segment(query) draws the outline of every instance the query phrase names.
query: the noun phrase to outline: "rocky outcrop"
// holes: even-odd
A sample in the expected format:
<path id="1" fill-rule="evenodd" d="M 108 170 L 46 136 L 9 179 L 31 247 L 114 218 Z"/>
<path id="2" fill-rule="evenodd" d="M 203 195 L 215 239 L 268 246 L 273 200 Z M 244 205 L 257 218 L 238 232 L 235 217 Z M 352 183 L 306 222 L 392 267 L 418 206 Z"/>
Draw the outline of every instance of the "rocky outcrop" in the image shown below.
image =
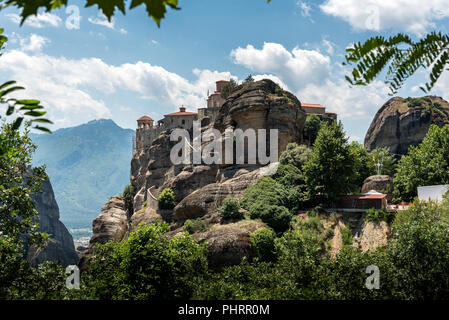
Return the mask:
<path id="1" fill-rule="evenodd" d="M 376 114 L 367 132 L 365 139 L 365 146 L 369 152 L 378 147 L 386 147 L 394 154 L 398 156 L 406 154 L 410 145 L 416 146 L 423 140 L 431 124 L 442 126 L 449 123 L 449 103 L 441 98 L 436 96 L 428 96 L 420 98 L 407 98 L 395 97 L 386 102 L 379 110 Z"/>
<path id="2" fill-rule="evenodd" d="M 375 175 L 367 178 L 365 180 L 362 187 L 361 191 L 362 193 L 366 193 L 372 190 L 374 190 L 381 193 L 387 194 L 387 200 L 391 201 L 392 199 L 393 185 L 393 178 L 387 175 Z"/>
<path id="3" fill-rule="evenodd" d="M 283 90 L 271 80 L 264 80 L 242 85 L 237 88 L 228 98 L 220 110 L 216 120 L 213 126 L 222 132 L 226 129 L 240 129 L 244 130 L 251 128 L 256 130 L 261 129 L 277 129 L 279 133 L 279 153 L 285 149 L 288 143 L 293 142 L 301 142 L 306 115 L 302 109 L 300 101 L 291 93 Z"/>
<path id="4" fill-rule="evenodd" d="M 32 247 L 28 250 L 27 259 L 31 265 L 35 266 L 45 261 L 50 261 L 58 263 L 64 266 L 76 264 L 78 261 L 78 256 L 75 250 L 73 239 L 65 226 L 59 219 L 59 208 L 55 198 L 52 186 L 49 180 L 47 180 L 42 182 L 42 192 L 33 195 L 34 204 L 39 216 L 39 230 L 49 234 L 50 236 L 49 240 L 44 248 L 38 248 Z"/>
<path id="5" fill-rule="evenodd" d="M 250 234 L 267 225 L 259 221 L 240 221 L 240 222 L 223 225 L 217 225 L 206 232 L 192 235 L 197 239 L 198 242 L 205 242 L 207 251 L 208 264 L 211 268 L 218 269 L 227 266 L 239 264 L 244 257 L 250 260 L 253 256 L 253 252 L 250 238 Z"/>
<path id="6" fill-rule="evenodd" d="M 224 181 L 209 184 L 197 190 L 186 197 L 174 208 L 174 215 L 173 217 L 175 221 L 198 218 L 206 215 L 207 214 L 212 214 L 216 212 L 224 199 L 228 197 L 240 198 L 247 187 L 256 182 L 265 172 L 259 169 L 254 169 L 251 171 L 242 168 L 237 171 L 232 178 Z"/>
<path id="7" fill-rule="evenodd" d="M 386 221 L 380 221 L 379 223 L 369 222 L 365 222 L 363 226 L 359 243 L 359 246 L 363 252 L 364 251 L 374 250 L 379 247 L 386 247 L 388 240 L 392 238 L 392 232 L 391 228 Z"/>
<path id="8" fill-rule="evenodd" d="M 226 197 L 240 198 L 246 189 L 269 171 L 273 166 L 266 166 L 261 163 L 247 164 L 184 164 L 174 165 L 170 158 L 170 152 L 177 141 L 170 141 L 170 129 L 161 133 L 151 146 L 137 152 L 133 157 L 131 163 L 131 182 L 137 192 L 133 202 L 134 212 L 129 221 L 131 231 L 141 223 L 151 223 L 162 220 L 171 223 L 169 236 L 173 236 L 182 231 L 182 226 L 186 219 L 201 218 L 214 226 L 208 231 L 194 237 L 199 241 L 206 241 L 211 265 L 226 265 L 239 263 L 242 257 L 251 258 L 252 254 L 249 237 L 250 231 L 238 225 L 221 225 L 216 211 Z M 266 129 L 266 153 L 270 151 L 270 129 L 278 129 L 278 155 L 282 152 L 290 142 L 301 142 L 303 129 L 306 116 L 298 99 L 292 94 L 283 90 L 270 80 L 263 80 L 238 86 L 220 109 L 214 122 L 204 122 L 201 131 L 214 128 L 224 136 L 226 129 Z M 126 232 L 126 215 L 122 205 L 118 205 L 117 218 L 112 220 L 112 211 L 107 203 L 99 216 L 94 222 L 94 234 L 90 244 L 124 237 Z M 174 191 L 176 206 L 173 210 L 159 210 L 153 202 L 164 188 L 170 188 Z M 106 223 L 106 217 L 111 221 L 110 225 Z M 200 145 L 203 149 L 208 141 Z M 88 248 L 86 256 L 92 253 Z M 190 138 L 194 134 L 190 129 Z M 101 231 L 100 222 L 105 232 Z"/>
<path id="9" fill-rule="evenodd" d="M 121 195 L 117 195 L 110 198 L 107 203 L 103 207 L 99 215 L 93 222 L 93 229 L 92 227 L 93 234 L 90 240 L 89 245 L 86 250 L 83 251 L 80 257 L 80 261 L 79 265 L 81 269 L 86 269 L 88 257 L 93 253 L 93 246 L 98 243 L 103 244 L 115 240 L 122 240 L 128 230 L 128 218 L 123 199 Z"/>
<path id="10" fill-rule="evenodd" d="M 271 80 L 263 80 L 238 86 L 236 90 L 230 95 L 220 110 L 214 123 L 202 128 L 202 131 L 212 127 L 224 134 L 226 129 L 267 129 L 267 142 L 266 151 L 270 150 L 269 139 L 269 129 L 277 129 L 279 141 L 278 148 L 278 155 L 284 150 L 289 142 L 301 142 L 306 113 L 301 109 L 299 100 L 291 93 L 284 91 Z M 214 194 L 218 193 L 212 189 L 222 189 L 221 184 L 227 180 L 235 177 L 235 173 L 242 169 L 246 169 L 249 165 L 226 165 L 222 164 L 206 165 L 173 165 L 170 159 L 170 151 L 177 142 L 170 141 L 170 130 L 164 131 L 153 143 L 152 146 L 135 154 L 131 162 L 131 181 L 134 187 L 138 191 L 134 199 L 134 213 L 142 209 L 150 199 L 148 192 L 151 188 L 151 195 L 155 197 L 165 188 L 172 188 L 175 192 L 176 202 L 180 203 L 196 191 L 208 185 L 203 193 L 210 191 Z M 196 201 L 197 194 L 184 202 L 175 211 L 175 218 L 182 219 L 182 211 Z M 213 201 L 209 195 L 197 215 L 202 215 L 204 211 L 215 210 L 216 204 L 221 202 Z M 251 171 L 260 168 L 260 164 L 252 165 Z M 215 205 L 209 205 L 207 201 L 211 201 Z M 193 212 L 198 209 L 185 209 Z M 235 191 L 230 191 L 231 196 Z"/>
<path id="11" fill-rule="evenodd" d="M 116 195 L 118 196 L 111 197 L 107 203 L 103 207 L 98 217 L 93 222 L 93 235 L 90 241 L 90 244 L 99 243 L 103 244 L 111 240 L 122 240 L 128 229 L 128 220 L 124 202 L 121 195 Z"/>

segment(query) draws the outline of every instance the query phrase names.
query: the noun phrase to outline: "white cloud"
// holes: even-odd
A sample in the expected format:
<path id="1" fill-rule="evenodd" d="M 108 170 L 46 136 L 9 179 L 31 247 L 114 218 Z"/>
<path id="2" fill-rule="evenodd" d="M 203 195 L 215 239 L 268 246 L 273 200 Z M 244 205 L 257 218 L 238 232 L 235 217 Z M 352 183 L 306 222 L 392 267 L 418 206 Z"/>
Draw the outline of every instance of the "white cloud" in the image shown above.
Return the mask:
<path id="1" fill-rule="evenodd" d="M 324 46 L 327 53 L 332 56 L 334 54 L 335 50 L 335 44 L 328 40 L 324 39 L 322 41 L 323 46 Z"/>
<path id="2" fill-rule="evenodd" d="M 30 37 L 26 38 L 20 38 L 19 41 L 20 46 L 22 51 L 36 52 L 40 52 L 45 45 L 49 43 L 50 43 L 50 39 L 47 38 L 36 34 L 31 34 Z"/>
<path id="3" fill-rule="evenodd" d="M 4 54 L 0 60 L 0 73 L 9 75 L 23 85 L 26 89 L 19 98 L 31 97 L 39 99 L 47 108 L 49 112 L 49 118 L 55 121 L 55 127 L 62 127 L 79 124 L 97 118 L 108 118 L 112 116 L 111 110 L 100 97 L 128 90 L 137 93 L 139 99 L 151 99 L 159 103 L 172 106 L 169 111 L 176 110 L 182 104 L 193 110 L 199 107 L 205 107 L 207 90 L 214 91 L 215 81 L 222 79 L 231 79 L 231 73 L 197 69 L 193 70 L 194 80 L 190 81 L 179 75 L 168 71 L 162 67 L 143 62 L 129 63 L 116 66 L 107 64 L 99 58 L 69 59 L 62 57 L 54 57 L 43 54 L 33 55 L 23 51 L 13 50 Z M 117 110 L 122 106 L 118 105 Z"/>
<path id="4" fill-rule="evenodd" d="M 25 25 L 36 28 L 41 28 L 49 26 L 53 27 L 57 27 L 61 24 L 62 20 L 61 18 L 54 14 L 53 14 L 45 12 L 37 15 L 34 15 L 27 18 L 24 23 Z M 13 23 L 20 24 L 21 20 L 21 17 L 17 14 L 13 13 L 9 13 L 11 14 L 6 14 L 6 16 L 9 20 L 13 22 Z"/>
<path id="5" fill-rule="evenodd" d="M 344 75 L 347 71 L 340 66 L 331 68 L 331 60 L 329 56 L 324 55 L 317 50 L 304 50 L 296 48 L 289 52 L 281 44 L 265 43 L 263 49 L 259 50 L 250 45 L 245 48 L 234 49 L 231 53 L 235 63 L 243 65 L 259 74 L 252 76 L 257 80 L 268 78 L 278 83 L 285 89 L 295 94 L 302 103 L 318 103 L 326 106 L 327 111 L 337 113 L 340 119 L 352 119 L 360 117 L 371 117 L 386 100 L 388 90 L 382 81 L 375 81 L 367 87 L 350 87 L 344 79 Z M 323 43 L 329 54 L 334 53 L 334 45 L 324 38 Z"/>
<path id="6" fill-rule="evenodd" d="M 304 17 L 309 17 L 311 16 L 310 11 L 311 11 L 311 7 L 305 2 L 299 0 L 298 2 L 297 0 L 297 5 L 301 10 L 301 15 Z"/>
<path id="7" fill-rule="evenodd" d="M 333 81 L 329 79 L 322 85 L 311 84 L 297 91 L 297 95 L 300 101 L 306 103 L 318 103 L 324 105 L 327 112 L 335 112 L 340 119 L 366 118 L 370 119 L 385 102 L 388 93 L 388 89 L 383 82 L 377 80 L 367 86 L 362 87 L 360 86 L 349 87 L 348 83 L 342 78 Z"/>
<path id="8" fill-rule="evenodd" d="M 329 76 L 330 68 L 330 58 L 322 54 L 316 50 L 305 50 L 295 47 L 291 52 L 284 48 L 281 44 L 273 43 L 264 43 L 263 49 L 257 49 L 250 45 L 245 48 L 240 47 L 231 51 L 231 56 L 236 64 L 242 65 L 255 72 L 272 74 L 280 78 L 287 85 L 291 88 L 298 88 L 310 83 L 319 83 Z"/>
<path id="9" fill-rule="evenodd" d="M 369 30 L 378 31 L 384 29 L 392 29 L 395 31 L 402 31 L 414 33 L 419 36 L 435 26 L 435 21 L 449 17 L 449 8 L 447 0 L 391 0 L 387 1 L 383 0 L 367 0 L 363 1 L 357 0 L 328 0 L 320 6 L 321 10 L 327 14 L 340 18 L 346 21 L 356 30 Z"/>
<path id="10" fill-rule="evenodd" d="M 112 30 L 115 30 L 121 33 L 122 34 L 127 34 L 127 31 L 123 28 L 118 29 L 120 30 L 116 30 L 115 23 L 115 19 L 112 17 L 110 22 L 107 18 L 103 13 L 99 12 L 98 13 L 97 17 L 89 17 L 88 20 L 90 23 L 98 25 L 103 26 Z"/>

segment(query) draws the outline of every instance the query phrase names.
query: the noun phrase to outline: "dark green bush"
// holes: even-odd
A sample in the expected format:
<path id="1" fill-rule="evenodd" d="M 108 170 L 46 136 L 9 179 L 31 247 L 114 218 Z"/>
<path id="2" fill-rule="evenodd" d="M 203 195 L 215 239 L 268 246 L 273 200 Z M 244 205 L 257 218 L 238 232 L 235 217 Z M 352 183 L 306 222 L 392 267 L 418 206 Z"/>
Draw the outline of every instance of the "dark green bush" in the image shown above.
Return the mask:
<path id="1" fill-rule="evenodd" d="M 165 188 L 157 198 L 160 210 L 161 209 L 173 209 L 175 206 L 175 196 L 173 190 L 170 188 Z"/>
<path id="2" fill-rule="evenodd" d="M 202 232 L 206 231 L 209 226 L 209 223 L 199 218 L 195 219 L 190 219 L 186 220 L 183 226 L 184 231 L 189 232 L 187 233 L 192 234 L 198 232 Z"/>
<path id="3" fill-rule="evenodd" d="M 273 230 L 269 228 L 260 228 L 250 235 L 251 244 L 256 257 L 263 261 L 268 262 L 272 262 L 276 260 L 274 240 L 276 236 Z"/>
<path id="4" fill-rule="evenodd" d="M 123 194 L 123 198 L 125 205 L 125 209 L 127 210 L 128 214 L 132 214 L 133 212 L 133 205 L 135 193 L 135 188 L 130 184 L 124 188 Z"/>
<path id="5" fill-rule="evenodd" d="M 122 242 L 115 241 L 102 245 L 96 245 L 96 256 L 89 265 L 89 269 L 82 276 L 82 288 L 85 298 L 94 299 L 140 299 L 145 300 L 160 299 L 185 299 L 190 298 L 193 292 L 194 277 L 203 275 L 207 272 L 206 251 L 204 245 L 197 244 L 193 238 L 184 234 L 171 238 L 165 234 L 169 229 L 167 224 L 157 224 L 144 225 L 133 232 Z"/>
<path id="6" fill-rule="evenodd" d="M 260 219 L 264 222 L 276 232 L 283 232 L 287 230 L 290 226 L 290 222 L 293 216 L 288 209 L 282 206 L 273 205 L 266 203 L 262 202 L 258 202 L 251 206 L 249 211 L 251 219 Z"/>
<path id="7" fill-rule="evenodd" d="M 239 220 L 244 218 L 244 217 L 243 213 L 239 211 L 240 207 L 240 204 L 238 199 L 230 197 L 224 199 L 222 205 L 219 207 L 218 212 L 219 216 L 226 220 Z"/>
<path id="8" fill-rule="evenodd" d="M 376 224 L 377 224 L 381 221 L 385 221 L 389 223 L 391 223 L 394 217 L 392 213 L 390 212 L 384 211 L 380 211 L 373 208 L 369 209 L 365 212 L 365 214 L 364 221 L 368 222 L 372 222 Z"/>

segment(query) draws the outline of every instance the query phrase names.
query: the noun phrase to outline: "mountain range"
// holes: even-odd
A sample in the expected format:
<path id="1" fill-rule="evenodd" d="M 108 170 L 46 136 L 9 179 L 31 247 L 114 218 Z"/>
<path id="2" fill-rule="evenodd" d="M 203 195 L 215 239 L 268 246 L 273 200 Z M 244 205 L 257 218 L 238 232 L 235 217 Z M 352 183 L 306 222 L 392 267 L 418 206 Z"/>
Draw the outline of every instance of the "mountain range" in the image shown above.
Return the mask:
<path id="1" fill-rule="evenodd" d="M 90 228 L 93 220 L 99 213 L 103 204 L 112 196 L 122 192 L 125 186 L 129 184 L 130 168 L 130 160 L 132 156 L 132 139 L 135 130 L 121 128 L 114 121 L 107 119 L 93 120 L 93 121 L 74 127 L 59 129 L 50 134 L 30 134 L 31 138 L 38 147 L 33 158 L 33 165 L 46 165 L 46 171 L 53 186 L 56 199 L 60 209 L 61 220 L 69 229 Z"/>

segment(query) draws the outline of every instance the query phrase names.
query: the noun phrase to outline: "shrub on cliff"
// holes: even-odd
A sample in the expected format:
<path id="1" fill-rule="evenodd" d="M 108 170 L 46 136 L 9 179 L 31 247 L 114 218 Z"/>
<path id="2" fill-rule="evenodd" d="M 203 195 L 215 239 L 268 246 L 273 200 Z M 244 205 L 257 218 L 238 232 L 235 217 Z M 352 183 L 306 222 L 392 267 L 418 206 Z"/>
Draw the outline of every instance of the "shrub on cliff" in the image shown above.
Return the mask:
<path id="1" fill-rule="evenodd" d="M 208 222 L 199 218 L 195 219 L 190 219 L 186 220 L 183 226 L 183 230 L 190 234 L 196 233 L 198 232 L 202 232 L 206 231 L 209 226 Z"/>
<path id="2" fill-rule="evenodd" d="M 240 207 L 240 204 L 238 199 L 230 197 L 229 197 L 225 199 L 224 200 L 221 206 L 219 207 L 218 212 L 219 216 L 223 218 L 225 220 L 238 220 L 243 219 L 244 216 L 242 212 L 239 211 Z"/>
<path id="3" fill-rule="evenodd" d="M 272 229 L 268 228 L 261 228 L 250 234 L 250 238 L 252 246 L 254 252 L 256 257 L 262 261 L 269 262 L 273 262 L 276 258 L 274 240 L 275 242 L 276 235 Z"/>
<path id="4" fill-rule="evenodd" d="M 260 219 L 264 222 L 276 232 L 283 232 L 287 230 L 290 226 L 290 222 L 293 216 L 287 208 L 283 206 L 273 205 L 268 204 L 263 202 L 258 202 L 251 206 L 249 211 L 251 219 Z"/>
<path id="5" fill-rule="evenodd" d="M 173 190 L 170 188 L 165 188 L 157 198 L 159 207 L 161 209 L 173 209 L 175 206 L 175 196 Z"/>
<path id="6" fill-rule="evenodd" d="M 279 160 L 280 164 L 287 165 L 289 164 L 294 166 L 301 170 L 304 164 L 309 158 L 312 151 L 311 149 L 304 145 L 299 145 L 293 142 L 288 144 L 285 151 L 281 153 Z"/>
<path id="7" fill-rule="evenodd" d="M 125 208 L 128 214 L 129 215 L 133 213 L 133 205 L 135 193 L 135 188 L 130 184 L 125 187 L 125 188 L 122 195 L 123 195 L 124 205 L 125 203 Z"/>

